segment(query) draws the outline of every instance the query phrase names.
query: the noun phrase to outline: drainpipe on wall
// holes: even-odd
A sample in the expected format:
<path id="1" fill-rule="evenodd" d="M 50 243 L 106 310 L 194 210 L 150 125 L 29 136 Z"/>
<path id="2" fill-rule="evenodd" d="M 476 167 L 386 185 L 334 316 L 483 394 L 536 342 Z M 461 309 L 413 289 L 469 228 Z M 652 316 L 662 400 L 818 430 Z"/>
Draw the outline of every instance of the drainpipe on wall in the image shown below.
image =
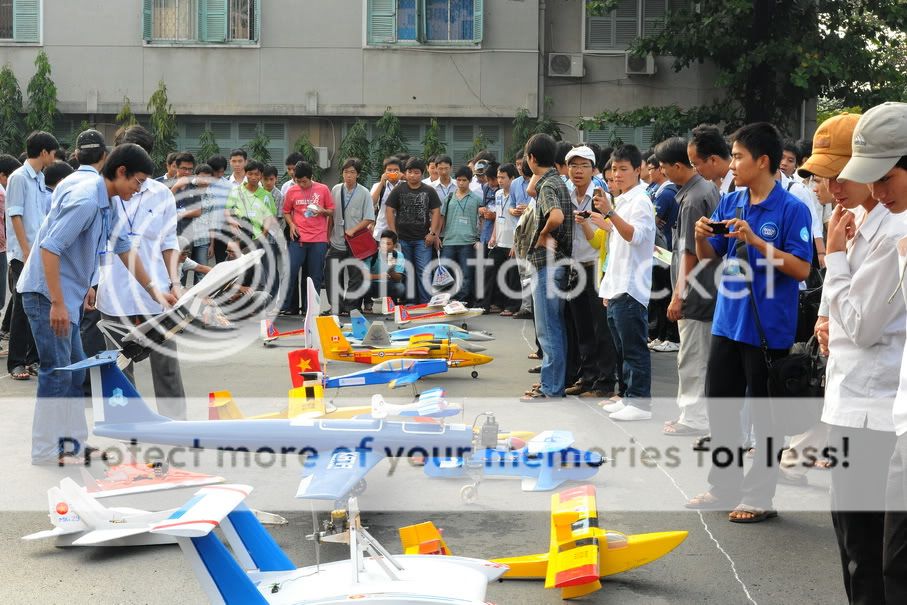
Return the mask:
<path id="1" fill-rule="evenodd" d="M 546 33 L 546 0 L 539 0 L 539 65 L 537 109 L 538 118 L 544 117 L 545 109 L 545 71 Z"/>

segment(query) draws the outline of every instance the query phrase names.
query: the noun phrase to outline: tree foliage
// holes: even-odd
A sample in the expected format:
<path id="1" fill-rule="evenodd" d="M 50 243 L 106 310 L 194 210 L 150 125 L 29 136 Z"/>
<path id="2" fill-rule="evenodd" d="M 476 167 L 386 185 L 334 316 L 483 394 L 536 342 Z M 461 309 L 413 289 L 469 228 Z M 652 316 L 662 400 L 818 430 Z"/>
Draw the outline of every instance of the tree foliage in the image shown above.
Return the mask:
<path id="1" fill-rule="evenodd" d="M 210 127 L 206 127 L 200 136 L 199 141 L 199 148 L 197 160 L 200 163 L 205 163 L 212 157 L 221 153 L 221 149 L 217 142 L 214 134 Z"/>
<path id="2" fill-rule="evenodd" d="M 487 149 L 490 144 L 490 142 L 484 131 L 480 128 L 476 136 L 473 141 L 473 145 L 468 152 L 468 159 L 472 159 L 481 152 Z"/>
<path id="3" fill-rule="evenodd" d="M 26 126 L 29 131 L 41 130 L 53 133 L 57 114 L 57 88 L 51 77 L 51 68 L 46 54 L 43 50 L 38 53 L 34 63 L 36 71 L 27 86 L 28 104 L 28 112 L 26 116 Z"/>
<path id="4" fill-rule="evenodd" d="M 341 142 L 337 154 L 341 161 L 351 157 L 355 157 L 361 160 L 363 168 L 359 175 L 358 181 L 362 184 L 367 184 L 373 172 L 379 170 L 383 163 L 372 164 L 370 157 L 370 152 L 371 148 L 366 125 L 362 120 L 357 120 L 349 130 Z"/>
<path id="5" fill-rule="evenodd" d="M 9 64 L 6 64 L 0 71 L 0 152 L 5 152 L 17 156 L 24 149 L 23 138 L 23 98 L 18 82 Z"/>
<path id="6" fill-rule="evenodd" d="M 399 119 L 388 106 L 383 115 L 375 124 L 375 136 L 372 142 L 372 166 L 381 166 L 385 157 L 402 153 L 408 153 L 408 148 L 404 139 Z"/>
<path id="7" fill-rule="evenodd" d="M 429 127 L 426 132 L 422 141 L 423 149 L 423 153 L 426 159 L 434 156 L 445 155 L 447 154 L 446 144 L 441 140 L 440 129 L 437 119 L 431 118 Z"/>
<path id="8" fill-rule="evenodd" d="M 320 182 L 323 175 L 323 170 L 318 164 L 318 153 L 308 137 L 307 133 L 303 132 L 296 141 L 293 150 L 299 152 L 304 157 L 305 161 L 311 165 L 313 172 L 313 179 Z"/>
<path id="9" fill-rule="evenodd" d="M 514 118 L 511 144 L 507 151 L 505 160 L 509 161 L 524 149 L 526 142 L 535 134 L 541 133 L 548 134 L 559 141 L 562 137 L 562 132 L 558 124 L 553 120 L 547 117 L 547 110 L 552 102 L 546 98 L 546 116 L 535 119 L 530 118 L 526 108 L 520 108 Z"/>
<path id="10" fill-rule="evenodd" d="M 268 146 L 271 141 L 270 137 L 265 133 L 263 127 L 259 125 L 256 129 L 254 138 L 247 143 L 246 148 L 251 159 L 257 160 L 268 165 L 271 161 L 271 154 Z"/>
<path id="11" fill-rule="evenodd" d="M 150 116 L 150 129 L 154 139 L 154 147 L 152 158 L 159 169 L 164 169 L 166 156 L 175 149 L 176 145 L 177 126 L 176 119 L 168 99 L 166 84 L 161 79 L 156 90 L 149 100 L 147 106 Z"/>
<path id="12" fill-rule="evenodd" d="M 131 102 L 128 96 L 124 96 L 122 108 L 116 116 L 114 121 L 121 127 L 126 128 L 138 124 L 138 121 L 131 108 Z"/>

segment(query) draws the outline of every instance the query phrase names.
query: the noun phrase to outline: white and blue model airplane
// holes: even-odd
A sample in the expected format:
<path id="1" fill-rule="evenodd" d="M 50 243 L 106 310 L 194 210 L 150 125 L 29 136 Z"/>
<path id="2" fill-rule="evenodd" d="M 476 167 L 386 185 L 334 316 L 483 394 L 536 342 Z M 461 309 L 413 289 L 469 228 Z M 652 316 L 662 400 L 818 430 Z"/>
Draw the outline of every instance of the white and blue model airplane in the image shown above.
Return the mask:
<path id="1" fill-rule="evenodd" d="M 433 323 L 419 326 L 399 329 L 388 333 L 389 340 L 388 345 L 392 342 L 405 342 L 414 337 L 429 336 L 434 339 L 443 339 L 469 341 L 487 341 L 494 340 L 493 336 L 486 332 L 470 331 L 457 326 L 441 323 Z M 360 342 L 365 340 L 372 324 L 357 310 L 353 310 L 350 314 L 351 323 L 349 330 L 344 330 L 344 335 Z"/>
<path id="2" fill-rule="evenodd" d="M 448 371 L 447 361 L 443 359 L 392 359 L 363 370 L 335 377 L 324 377 L 324 388 L 337 388 L 383 384 L 387 384 L 393 389 L 414 384 L 421 378 L 428 375 L 443 373 Z"/>
<path id="3" fill-rule="evenodd" d="M 91 375 L 95 435 L 124 441 L 238 452 L 262 452 L 305 456 L 303 478 L 296 494 L 298 498 L 336 501 L 361 488 L 365 476 L 384 458 L 417 457 L 443 461 L 445 467 L 457 460 L 467 463 L 484 454 L 484 450 L 497 450 L 499 430 L 491 415 L 477 434 L 470 425 L 456 423 L 399 421 L 380 418 L 346 419 L 327 419 L 302 416 L 289 419 L 241 419 L 229 421 L 179 421 L 164 417 L 152 411 L 116 364 L 117 351 L 106 351 L 61 370 L 89 369 Z M 565 481 L 577 478 L 586 479 L 597 471 L 603 461 L 600 455 L 571 448 L 572 436 L 568 432 L 557 447 L 564 446 L 564 453 L 578 452 L 582 463 L 575 469 L 578 476 L 564 468 L 551 448 L 547 447 L 548 456 L 539 461 L 533 453 L 525 451 L 526 464 L 520 465 L 521 473 L 499 473 L 497 464 L 481 469 L 469 468 L 485 475 L 505 474 L 538 475 L 545 472 L 546 463 L 559 466 L 552 482 L 543 484 L 546 489 L 554 489 Z"/>

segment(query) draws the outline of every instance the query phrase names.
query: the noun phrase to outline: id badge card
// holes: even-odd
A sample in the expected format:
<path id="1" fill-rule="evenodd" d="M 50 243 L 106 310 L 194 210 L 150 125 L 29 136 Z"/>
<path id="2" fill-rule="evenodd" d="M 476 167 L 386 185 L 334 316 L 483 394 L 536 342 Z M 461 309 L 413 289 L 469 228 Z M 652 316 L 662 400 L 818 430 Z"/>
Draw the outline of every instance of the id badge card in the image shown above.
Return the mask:
<path id="1" fill-rule="evenodd" d="M 130 245 L 133 250 L 137 250 L 139 248 L 141 241 L 141 234 L 132 232 L 129 232 L 128 234 Z"/>
<path id="2" fill-rule="evenodd" d="M 740 275 L 742 272 L 739 259 L 735 258 L 732 258 L 727 260 L 723 271 L 723 275 L 729 276 L 733 276 Z"/>
<path id="3" fill-rule="evenodd" d="M 468 226 L 469 222 L 467 218 L 462 216 L 457 218 L 457 222 L 459 225 Z"/>

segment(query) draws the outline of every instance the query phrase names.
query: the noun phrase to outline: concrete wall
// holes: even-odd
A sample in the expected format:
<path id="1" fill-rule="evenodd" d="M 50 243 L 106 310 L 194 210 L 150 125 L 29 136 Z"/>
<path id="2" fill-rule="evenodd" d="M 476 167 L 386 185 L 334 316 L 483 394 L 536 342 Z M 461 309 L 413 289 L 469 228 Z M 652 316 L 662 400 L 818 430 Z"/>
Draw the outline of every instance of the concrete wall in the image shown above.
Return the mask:
<path id="1" fill-rule="evenodd" d="M 485 0 L 485 37 L 481 49 L 364 48 L 365 0 L 264 0 L 261 42 L 259 47 L 144 45 L 141 32 L 141 3 L 137 0 L 43 0 L 43 46 L 49 57 L 63 113 L 116 113 L 128 95 L 136 112 L 142 111 L 161 78 L 167 83 L 169 98 L 177 115 L 314 115 L 306 108 L 310 94 L 317 94 L 317 115 L 352 116 L 380 115 L 388 105 L 400 116 L 512 117 L 521 105 L 534 111 L 537 105 L 538 0 Z M 0 45 L 0 62 L 10 62 L 24 91 L 39 47 Z"/>

